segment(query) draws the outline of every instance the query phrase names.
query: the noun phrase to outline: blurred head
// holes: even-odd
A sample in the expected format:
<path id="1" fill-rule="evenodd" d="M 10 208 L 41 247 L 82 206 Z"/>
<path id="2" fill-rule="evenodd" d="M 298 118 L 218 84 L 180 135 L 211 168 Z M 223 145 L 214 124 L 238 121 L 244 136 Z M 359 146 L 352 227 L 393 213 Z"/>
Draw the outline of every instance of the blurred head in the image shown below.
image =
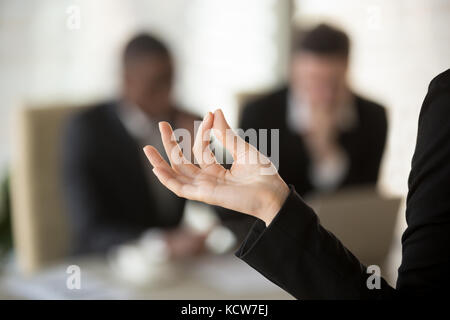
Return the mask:
<path id="1" fill-rule="evenodd" d="M 171 92 L 173 73 L 173 68 L 171 56 L 169 51 L 165 44 L 155 37 L 147 34 L 140 34 L 133 38 L 126 46 L 123 55 L 123 93 L 126 99 L 136 105 L 143 111 L 150 116 L 157 116 L 163 114 L 169 110 L 171 106 Z"/>
<path id="2" fill-rule="evenodd" d="M 329 107 L 340 104 L 346 96 L 348 91 L 347 84 L 347 74 L 350 44 L 349 38 L 344 32 L 334 28 L 325 24 L 322 24 L 306 32 L 298 34 L 294 42 L 291 65 L 290 84 L 295 97 L 299 97 L 307 102 L 312 106 L 319 105 Z"/>

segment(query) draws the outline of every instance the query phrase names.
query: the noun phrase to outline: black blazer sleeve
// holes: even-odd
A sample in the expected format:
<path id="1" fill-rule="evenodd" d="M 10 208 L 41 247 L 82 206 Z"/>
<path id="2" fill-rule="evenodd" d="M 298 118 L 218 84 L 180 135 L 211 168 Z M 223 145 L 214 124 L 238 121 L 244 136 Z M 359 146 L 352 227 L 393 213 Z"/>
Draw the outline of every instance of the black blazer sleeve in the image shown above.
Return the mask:
<path id="1" fill-rule="evenodd" d="M 298 299 L 342 299 L 375 298 L 383 296 L 390 296 L 393 290 L 383 279 L 380 290 L 368 290 L 366 284 L 368 276 L 366 269 L 349 250 L 345 248 L 335 236 L 322 227 L 315 213 L 301 198 L 291 185 L 290 194 L 280 211 L 268 227 L 260 220 L 256 221 L 246 239 L 235 254 L 266 277 Z"/>
<path id="2" fill-rule="evenodd" d="M 366 283 L 369 275 L 366 269 L 348 249 L 332 234 L 323 228 L 313 210 L 305 204 L 292 187 L 289 196 L 280 211 L 268 227 L 260 220 L 256 221 L 236 255 L 269 279 L 299 299 L 374 299 L 415 296 L 448 295 L 450 262 L 450 69 L 434 79 L 431 83 L 420 114 L 417 142 L 410 175 L 406 214 L 408 227 L 402 238 L 403 252 L 402 263 L 399 271 L 396 290 L 381 279 L 381 289 L 368 289 Z"/>

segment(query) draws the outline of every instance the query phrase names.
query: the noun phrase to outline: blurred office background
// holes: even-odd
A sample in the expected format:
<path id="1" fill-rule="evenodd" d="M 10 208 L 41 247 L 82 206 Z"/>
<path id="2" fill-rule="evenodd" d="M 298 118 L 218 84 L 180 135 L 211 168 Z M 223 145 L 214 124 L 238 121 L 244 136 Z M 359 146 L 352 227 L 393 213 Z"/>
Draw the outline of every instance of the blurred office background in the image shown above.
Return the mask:
<path id="1" fill-rule="evenodd" d="M 5 176 L 11 165 L 11 156 L 14 149 L 15 130 L 12 119 L 15 111 L 23 107 L 48 104 L 79 105 L 116 97 L 119 88 L 120 54 L 125 42 L 138 31 L 154 32 L 167 42 L 174 55 L 176 66 L 175 96 L 180 105 L 198 114 L 220 107 L 235 127 L 239 114 L 239 98 L 242 93 L 266 91 L 286 81 L 292 26 L 309 26 L 322 22 L 328 22 L 340 27 L 348 33 L 352 41 L 350 85 L 359 92 L 382 103 L 388 110 L 389 132 L 379 185 L 385 194 L 405 197 L 407 190 L 407 178 L 416 137 L 418 114 L 430 80 L 450 66 L 450 1 L 444 0 L 344 0 L 340 1 L 322 0 L 244 0 L 172 0 L 168 1 L 146 0 L 64 0 L 16 1 L 0 0 L 0 7 L 0 170 L 1 177 Z M 395 271 L 399 263 L 399 236 L 406 225 L 401 213 L 390 266 L 391 283 L 395 281 Z M 277 291 L 268 297 L 287 297 Z"/>

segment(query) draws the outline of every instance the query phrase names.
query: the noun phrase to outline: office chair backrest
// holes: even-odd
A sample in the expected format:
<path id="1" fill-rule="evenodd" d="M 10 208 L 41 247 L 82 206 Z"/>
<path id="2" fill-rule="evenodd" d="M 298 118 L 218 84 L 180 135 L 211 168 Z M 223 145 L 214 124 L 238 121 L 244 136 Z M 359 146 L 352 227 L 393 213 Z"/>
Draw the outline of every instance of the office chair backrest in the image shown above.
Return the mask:
<path id="1" fill-rule="evenodd" d="M 61 198 L 60 157 L 61 137 L 64 124 L 67 117 L 80 107 L 63 107 L 47 106 L 49 107 L 27 108 L 19 109 L 15 114 L 12 139 L 11 189 L 12 207 L 12 218 L 14 246 L 20 269 L 26 273 L 31 273 L 44 266 L 63 258 L 67 254 L 68 238 L 68 230 Z"/>

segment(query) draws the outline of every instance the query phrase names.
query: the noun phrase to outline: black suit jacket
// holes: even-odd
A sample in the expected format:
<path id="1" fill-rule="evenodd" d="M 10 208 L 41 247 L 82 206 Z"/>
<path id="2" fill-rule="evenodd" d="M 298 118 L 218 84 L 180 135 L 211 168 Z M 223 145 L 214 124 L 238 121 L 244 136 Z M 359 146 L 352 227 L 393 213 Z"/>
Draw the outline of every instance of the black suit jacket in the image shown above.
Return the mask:
<path id="1" fill-rule="evenodd" d="M 261 220 L 256 222 L 236 255 L 298 299 L 361 299 L 372 299 L 402 297 L 433 296 L 449 296 L 450 278 L 450 69 L 435 78 L 431 83 L 420 113 L 417 142 L 410 173 L 406 215 L 408 226 L 402 237 L 403 254 L 395 290 L 382 279 L 380 289 L 369 289 L 366 283 L 369 276 L 365 268 L 349 250 L 345 248 L 335 236 L 323 228 L 313 210 L 305 204 L 292 186 L 290 194 L 280 211 L 268 227 Z"/>
<path id="2" fill-rule="evenodd" d="M 279 173 L 286 182 L 294 185 L 299 194 L 303 195 L 314 190 L 308 172 L 310 165 L 310 156 L 303 141 L 302 137 L 288 128 L 286 118 L 287 120 L 288 89 L 284 88 L 263 98 L 249 104 L 243 109 L 240 126 L 244 131 L 251 128 L 258 129 L 279 129 L 279 147 Z M 387 130 L 387 122 L 385 110 L 382 106 L 358 96 L 355 96 L 355 104 L 358 123 L 356 127 L 339 135 L 339 142 L 349 157 L 349 171 L 339 187 L 344 187 L 352 185 L 373 184 L 377 182 L 379 168 L 385 145 Z"/>
<path id="3" fill-rule="evenodd" d="M 170 227 L 175 226 L 181 221 L 185 200 L 177 197 L 173 197 L 177 208 L 171 219 L 167 219 L 167 213 L 156 211 L 151 186 L 147 179 L 146 164 L 142 149 L 126 130 L 117 114 L 117 104 L 112 102 L 91 107 L 71 118 L 67 124 L 63 140 L 63 167 L 64 191 L 73 239 L 75 253 L 84 253 L 96 251 L 103 251 L 113 245 L 135 238 L 143 231 L 151 227 Z"/>

